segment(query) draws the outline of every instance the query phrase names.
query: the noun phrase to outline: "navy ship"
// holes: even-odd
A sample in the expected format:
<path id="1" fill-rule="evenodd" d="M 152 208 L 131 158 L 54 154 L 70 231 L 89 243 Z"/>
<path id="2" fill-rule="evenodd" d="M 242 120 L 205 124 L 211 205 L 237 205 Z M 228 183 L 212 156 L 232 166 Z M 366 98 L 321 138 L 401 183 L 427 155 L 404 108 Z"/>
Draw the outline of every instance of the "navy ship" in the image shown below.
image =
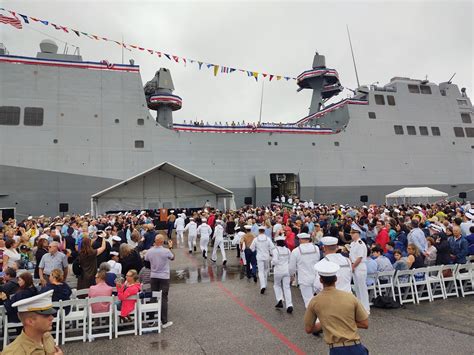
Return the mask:
<path id="1" fill-rule="evenodd" d="M 366 195 L 372 202 L 383 202 L 385 195 L 402 187 L 429 186 L 454 196 L 466 190 L 468 199 L 474 197 L 474 109 L 466 91 L 450 81 L 439 84 L 405 77 L 394 77 L 384 86 L 359 86 L 351 97 L 328 104 L 328 100 L 337 96 L 343 89 L 337 71 L 326 66 L 325 57 L 316 52 L 311 68 L 297 77 L 298 90 L 313 90 L 308 116 L 296 119 L 293 124 L 228 122 L 214 125 L 197 122 L 173 123 L 173 111 L 181 109 L 182 101 L 176 93 L 169 70 L 162 68 L 143 85 L 139 66 L 86 61 L 80 55 L 60 54 L 54 41 L 44 40 L 35 58 L 9 54 L 4 45 L 0 50 L 0 207 L 15 207 L 20 214 L 57 214 L 59 203 L 68 203 L 70 212 L 84 213 L 90 209 L 90 195 L 167 161 L 233 191 L 237 207 L 249 202 L 259 205 L 266 204 L 279 195 L 299 195 L 301 199 L 322 202 L 358 203 L 361 196 Z M 162 208 L 164 201 L 150 201 L 148 208 Z"/>

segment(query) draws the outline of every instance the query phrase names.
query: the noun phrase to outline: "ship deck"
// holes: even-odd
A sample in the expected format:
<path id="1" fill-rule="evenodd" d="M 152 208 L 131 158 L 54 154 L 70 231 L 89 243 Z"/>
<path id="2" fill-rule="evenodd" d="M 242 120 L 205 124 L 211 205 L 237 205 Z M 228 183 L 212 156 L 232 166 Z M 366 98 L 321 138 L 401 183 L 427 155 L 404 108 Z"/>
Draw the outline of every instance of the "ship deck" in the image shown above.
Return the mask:
<path id="1" fill-rule="evenodd" d="M 191 256 L 182 248 L 178 248 L 174 251 L 177 258 L 172 263 L 172 281 L 169 297 L 169 318 L 174 324 L 169 328 L 162 330 L 162 334 L 154 333 L 138 336 L 123 336 L 113 340 L 96 340 L 90 343 L 69 343 L 62 347 L 66 354 L 142 354 L 159 352 L 165 354 L 197 354 L 266 353 L 270 354 L 305 353 L 319 354 L 329 352 L 322 338 L 305 334 L 303 327 L 304 306 L 298 289 L 292 287 L 294 311 L 291 315 L 274 308 L 275 302 L 271 278 L 265 295 L 260 295 L 258 285 L 242 277 L 235 250 L 228 252 L 228 265 L 225 271 L 220 264 L 220 253 L 218 259 L 218 265 L 203 260 L 198 251 Z M 369 329 L 360 331 L 363 344 L 374 354 L 471 354 L 474 340 L 474 307 L 473 296 L 463 298 L 453 298 L 407 306 L 403 309 L 392 310 L 372 309 L 369 321 Z"/>

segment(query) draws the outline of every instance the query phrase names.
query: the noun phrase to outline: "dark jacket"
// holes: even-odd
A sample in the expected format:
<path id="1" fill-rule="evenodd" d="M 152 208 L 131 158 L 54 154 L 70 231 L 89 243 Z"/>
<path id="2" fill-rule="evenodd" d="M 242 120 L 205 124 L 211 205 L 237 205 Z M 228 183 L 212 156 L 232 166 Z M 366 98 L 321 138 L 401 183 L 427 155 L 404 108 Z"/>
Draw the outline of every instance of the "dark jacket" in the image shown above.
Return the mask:
<path id="1" fill-rule="evenodd" d="M 121 257 L 120 262 L 122 265 L 122 274 L 125 275 L 129 270 L 134 269 L 138 272 L 140 271 L 143 265 L 140 257 L 138 252 L 134 249 L 128 256 L 122 259 Z"/>
<path id="2" fill-rule="evenodd" d="M 14 294 L 17 292 L 18 288 L 19 288 L 17 278 L 10 280 L 3 285 L 0 285 L 0 292 L 2 292 L 6 294 L 8 299 Z M 0 300 L 0 304 L 3 304 L 3 301 Z"/>
<path id="3" fill-rule="evenodd" d="M 4 306 L 8 317 L 8 321 L 14 323 L 12 322 L 18 323 L 20 322 L 17 311 L 17 307 L 12 307 L 12 304 L 20 300 L 32 297 L 38 294 L 36 287 L 32 287 L 24 289 L 18 289 L 17 292 L 11 295 L 9 300 L 4 301 Z"/>
<path id="4" fill-rule="evenodd" d="M 41 289 L 40 293 L 42 293 L 46 292 L 50 290 L 53 290 L 52 299 L 53 302 L 57 302 L 61 300 L 64 301 L 70 300 L 71 294 L 72 296 L 72 291 L 68 284 L 64 282 L 64 283 L 58 285 L 54 285 L 50 283 L 49 283 Z M 66 314 L 69 314 L 70 310 L 70 309 L 69 305 L 68 307 L 64 307 Z"/>
<path id="5" fill-rule="evenodd" d="M 450 259 L 450 248 L 449 243 L 446 236 L 444 235 L 439 237 L 438 236 L 437 242 L 435 245 L 437 252 L 436 265 L 446 265 L 450 264 L 451 260 Z"/>
<path id="6" fill-rule="evenodd" d="M 468 244 L 467 240 L 463 237 L 461 237 L 457 239 L 453 236 L 448 239 L 448 240 L 451 251 L 451 253 L 453 256 L 452 262 L 456 264 L 465 264 L 467 261 L 466 257 L 468 254 Z"/>
<path id="7" fill-rule="evenodd" d="M 39 279 L 39 268 L 40 262 L 43 256 L 48 253 L 48 250 L 47 250 L 43 248 L 38 248 L 35 255 L 36 263 L 35 269 L 34 272 L 34 277 L 35 279 Z"/>

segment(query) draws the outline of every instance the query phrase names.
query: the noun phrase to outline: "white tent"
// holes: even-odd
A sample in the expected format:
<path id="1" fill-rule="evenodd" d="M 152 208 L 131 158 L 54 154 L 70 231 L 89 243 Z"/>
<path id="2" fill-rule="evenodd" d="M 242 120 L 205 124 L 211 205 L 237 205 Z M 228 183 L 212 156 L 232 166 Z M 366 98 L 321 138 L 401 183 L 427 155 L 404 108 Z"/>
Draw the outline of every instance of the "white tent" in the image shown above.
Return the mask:
<path id="1" fill-rule="evenodd" d="M 448 194 L 428 187 L 406 187 L 389 194 L 385 196 L 386 200 L 386 204 L 404 204 L 425 203 L 434 202 L 448 196 Z"/>
<path id="2" fill-rule="evenodd" d="M 94 216 L 115 210 L 136 210 L 166 208 L 195 208 L 202 207 L 207 201 L 212 206 L 222 210 L 235 209 L 235 205 L 233 192 L 189 172 L 168 162 L 164 162 L 150 169 L 110 187 L 91 196 L 91 211 Z"/>

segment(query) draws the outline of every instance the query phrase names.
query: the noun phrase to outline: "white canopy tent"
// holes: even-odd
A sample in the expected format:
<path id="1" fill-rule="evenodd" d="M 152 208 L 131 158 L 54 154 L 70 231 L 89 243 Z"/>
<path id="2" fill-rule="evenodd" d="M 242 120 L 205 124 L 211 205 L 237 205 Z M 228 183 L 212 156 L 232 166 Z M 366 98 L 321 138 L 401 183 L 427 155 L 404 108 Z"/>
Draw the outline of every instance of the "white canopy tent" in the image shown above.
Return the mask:
<path id="1" fill-rule="evenodd" d="M 430 203 L 448 197 L 448 194 L 428 187 L 406 187 L 389 194 L 385 196 L 386 203 L 387 205 L 400 204 Z"/>
<path id="2" fill-rule="evenodd" d="M 135 210 L 169 208 L 196 208 L 204 206 L 208 202 L 212 206 L 222 210 L 235 209 L 235 205 L 233 192 L 209 181 L 204 179 L 168 162 L 164 162 L 150 169 L 99 192 L 91 196 L 91 211 L 94 216 L 110 211 L 119 210 Z"/>

